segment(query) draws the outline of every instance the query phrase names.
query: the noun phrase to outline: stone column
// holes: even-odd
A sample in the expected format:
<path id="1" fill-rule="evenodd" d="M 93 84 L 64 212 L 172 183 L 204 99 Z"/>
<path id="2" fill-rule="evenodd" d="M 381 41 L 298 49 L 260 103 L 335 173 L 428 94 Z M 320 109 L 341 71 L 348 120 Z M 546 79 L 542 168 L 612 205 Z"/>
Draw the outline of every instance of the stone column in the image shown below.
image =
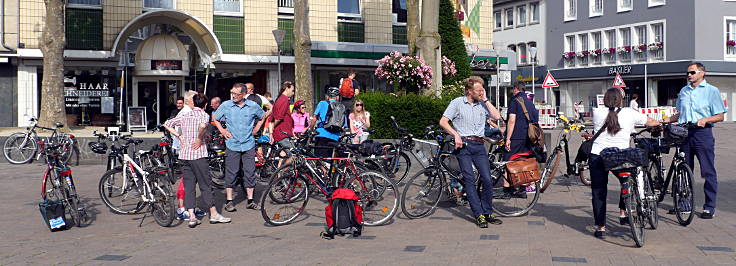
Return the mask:
<path id="1" fill-rule="evenodd" d="M 439 9 L 439 0 L 423 0 L 421 14 L 421 30 L 417 42 L 417 46 L 419 50 L 419 56 L 424 60 L 426 64 L 432 67 L 432 74 L 433 78 L 431 87 L 423 92 L 428 95 L 434 94 L 440 96 L 442 84 L 441 54 L 440 49 L 441 39 L 438 31 Z"/>

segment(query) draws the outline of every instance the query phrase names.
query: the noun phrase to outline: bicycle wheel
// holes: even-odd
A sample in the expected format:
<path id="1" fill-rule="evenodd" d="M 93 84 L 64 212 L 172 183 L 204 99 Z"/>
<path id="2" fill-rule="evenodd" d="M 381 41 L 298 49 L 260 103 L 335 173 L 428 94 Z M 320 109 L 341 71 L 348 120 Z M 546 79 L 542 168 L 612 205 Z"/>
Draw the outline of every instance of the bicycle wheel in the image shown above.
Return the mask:
<path id="1" fill-rule="evenodd" d="M 275 226 L 285 225 L 294 221 L 305 209 L 309 199 L 308 182 L 291 164 L 278 169 L 274 174 L 267 191 L 262 194 L 261 201 L 261 213 L 264 220 L 269 224 Z"/>
<path id="2" fill-rule="evenodd" d="M 59 143 L 61 143 L 63 147 L 62 146 L 61 161 L 65 164 L 67 164 L 71 158 L 75 155 L 79 156 L 78 149 L 76 142 L 67 135 L 62 135 L 58 136 L 58 138 Z"/>
<path id="3" fill-rule="evenodd" d="M 209 162 L 209 175 L 212 182 L 213 187 L 221 190 L 225 188 L 225 181 L 224 177 L 225 173 L 225 165 L 224 158 L 214 158 L 210 157 Z"/>
<path id="4" fill-rule="evenodd" d="M 544 193 L 548 187 L 551 183 L 555 176 L 558 171 L 559 165 L 562 158 L 562 151 L 558 149 L 555 149 L 546 162 L 543 170 L 541 179 L 540 180 L 541 188 L 538 192 Z"/>
<path id="5" fill-rule="evenodd" d="M 629 223 L 632 234 L 632 237 L 636 243 L 637 247 L 643 247 L 645 242 L 644 230 L 645 224 L 643 213 L 643 206 L 637 185 L 633 177 L 630 177 L 628 181 L 629 187 L 629 193 L 624 200 L 626 209 L 629 219 Z"/>
<path id="6" fill-rule="evenodd" d="M 171 225 L 176 216 L 176 211 L 175 196 L 173 191 L 171 182 L 165 179 L 165 177 L 157 174 L 152 174 L 147 177 L 151 185 L 152 194 L 155 201 L 152 205 L 152 212 L 155 222 L 163 227 L 167 227 Z"/>
<path id="7" fill-rule="evenodd" d="M 541 183 L 537 181 L 530 184 L 514 187 L 514 193 L 509 197 L 497 197 L 492 200 L 492 209 L 502 217 L 518 217 L 526 214 L 535 206 L 539 199 L 540 193 L 536 192 L 533 188 L 539 188 Z"/>
<path id="8" fill-rule="evenodd" d="M 409 170 L 411 167 L 411 161 L 409 157 L 406 153 L 402 152 L 398 154 L 391 154 L 392 157 L 386 160 L 385 161 L 385 168 L 394 175 L 395 180 L 397 184 L 401 183 L 407 175 Z"/>
<path id="9" fill-rule="evenodd" d="M 585 162 L 577 162 L 575 163 L 577 168 L 579 178 L 582 183 L 587 186 L 591 186 L 591 180 L 589 170 L 589 166 L 587 161 L 583 161 Z"/>
<path id="10" fill-rule="evenodd" d="M 6 139 L 4 144 L 3 151 L 5 158 L 9 163 L 14 164 L 22 164 L 27 163 L 31 161 L 37 150 L 37 144 L 30 136 L 25 133 L 14 133 Z"/>
<path id="11" fill-rule="evenodd" d="M 140 184 L 135 184 L 132 177 L 133 175 L 128 167 L 117 167 L 106 172 L 102 177 L 99 183 L 99 193 L 103 202 L 113 213 L 120 214 L 133 214 L 138 212 L 144 208 L 146 204 L 142 201 L 142 197 L 140 191 Z M 123 179 L 123 169 L 125 169 L 127 178 Z"/>
<path id="12" fill-rule="evenodd" d="M 372 171 L 367 171 L 353 178 L 347 183 L 346 187 L 354 190 L 360 199 L 359 202 L 363 212 L 363 223 L 367 226 L 376 226 L 386 224 L 396 213 L 399 204 L 398 187 L 394 181 L 382 174 Z"/>
<path id="13" fill-rule="evenodd" d="M 650 181 L 651 180 L 650 173 L 647 171 L 644 172 L 645 175 L 643 179 L 644 183 L 644 202 L 646 217 L 651 229 L 657 229 L 658 225 L 659 218 L 658 211 L 658 201 L 652 185 Z"/>
<path id="14" fill-rule="evenodd" d="M 44 179 L 42 185 L 42 199 L 55 200 L 62 200 L 63 198 L 59 193 L 59 189 L 56 188 L 61 185 L 60 184 L 56 176 L 56 173 L 52 170 L 47 169 L 44 174 Z"/>
<path id="15" fill-rule="evenodd" d="M 401 207 L 402 211 L 408 218 L 413 219 L 425 217 L 435 209 L 440 199 L 444 187 L 445 173 L 439 169 L 434 167 L 430 167 L 422 170 L 409 179 L 406 183 L 403 191 L 401 195 Z"/>
<path id="16" fill-rule="evenodd" d="M 673 180 L 672 191 L 672 195 L 674 202 L 676 216 L 678 221 L 682 226 L 686 226 L 690 224 L 693 218 L 694 194 L 692 178 L 692 171 L 688 165 L 684 163 L 681 163 L 676 166 L 675 173 Z"/>

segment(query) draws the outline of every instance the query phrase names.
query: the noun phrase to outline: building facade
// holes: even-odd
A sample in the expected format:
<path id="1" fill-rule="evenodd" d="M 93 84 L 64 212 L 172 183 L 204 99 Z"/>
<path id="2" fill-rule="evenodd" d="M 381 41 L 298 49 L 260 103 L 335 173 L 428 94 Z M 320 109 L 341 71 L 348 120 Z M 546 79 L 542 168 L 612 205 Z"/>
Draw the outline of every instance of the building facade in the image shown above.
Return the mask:
<path id="1" fill-rule="evenodd" d="M 554 95 L 554 102 L 562 112 L 572 113 L 574 103 L 582 102 L 587 110 L 596 105 L 596 97 L 612 86 L 616 74 L 621 74 L 626 85 L 627 97 L 638 93 L 640 107 L 674 106 L 679 90 L 687 84 L 685 72 L 688 64 L 694 61 L 702 62 L 707 68 L 706 81 L 720 88 L 723 100 L 730 104 L 736 98 L 736 2 L 719 0 L 707 1 L 643 0 L 547 0 L 546 10 L 547 16 L 546 46 L 542 48 L 548 68 L 560 84 Z M 731 113 L 727 113 L 726 120 L 733 121 L 736 117 Z"/>
<path id="2" fill-rule="evenodd" d="M 206 1 L 184 0 L 67 0 L 66 14 L 65 87 L 66 102 L 69 124 L 110 125 L 129 120 L 128 107 L 137 107 L 145 110 L 145 123 L 149 126 L 162 123 L 168 116 L 176 99 L 184 90 L 195 89 L 206 90 L 208 95 L 229 99 L 229 87 L 236 82 L 253 82 L 258 93 L 278 93 L 279 61 L 282 65 L 281 80 L 294 80 L 293 36 L 294 12 L 292 0 L 210 0 Z M 391 87 L 374 77 L 375 61 L 395 50 L 406 52 L 406 0 L 315 0 L 309 2 L 309 13 L 315 98 L 320 100 L 324 87 L 333 86 L 350 70 L 357 71 L 359 86 L 366 91 L 387 90 Z M 0 112 L 13 115 L 0 117 L 0 126 L 24 126 L 28 118 L 38 116 L 43 57 L 39 46 L 44 20 L 45 8 L 43 0 L 4 0 L 3 5 L 2 44 L 0 48 L 0 92 L 11 95 L 0 100 Z M 454 4 L 462 7 L 464 23 L 470 29 L 465 41 L 478 49 L 468 54 L 494 63 L 496 54 L 492 50 L 492 19 L 493 2 L 489 0 L 470 0 Z M 277 45 L 272 32 L 277 28 L 286 32 L 283 44 Z M 501 63 L 504 68 L 514 67 L 515 59 L 508 60 L 505 51 Z M 496 70 L 487 65 L 477 64 L 476 70 L 481 74 Z"/>

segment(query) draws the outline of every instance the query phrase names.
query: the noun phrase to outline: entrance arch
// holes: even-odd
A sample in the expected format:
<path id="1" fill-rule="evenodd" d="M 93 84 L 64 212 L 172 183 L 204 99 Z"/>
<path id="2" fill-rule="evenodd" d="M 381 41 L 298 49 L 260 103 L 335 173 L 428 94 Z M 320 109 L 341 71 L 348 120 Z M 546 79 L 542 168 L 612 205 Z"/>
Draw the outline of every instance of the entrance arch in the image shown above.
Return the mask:
<path id="1" fill-rule="evenodd" d="M 114 42 L 111 55 L 116 56 L 120 47 L 123 47 L 130 34 L 143 27 L 154 24 L 167 24 L 175 26 L 181 30 L 189 36 L 195 44 L 200 57 L 204 63 L 208 64 L 215 61 L 219 61 L 222 54 L 222 49 L 220 44 L 213 31 L 200 20 L 190 14 L 176 10 L 158 10 L 156 11 L 146 12 L 131 20 L 121 31 Z"/>

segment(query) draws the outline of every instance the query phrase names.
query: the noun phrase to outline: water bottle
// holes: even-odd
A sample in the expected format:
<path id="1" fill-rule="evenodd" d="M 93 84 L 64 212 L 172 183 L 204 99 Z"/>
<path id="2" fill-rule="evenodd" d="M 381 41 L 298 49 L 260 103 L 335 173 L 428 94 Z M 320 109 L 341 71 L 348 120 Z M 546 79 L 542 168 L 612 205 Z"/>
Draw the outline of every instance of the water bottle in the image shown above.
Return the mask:
<path id="1" fill-rule="evenodd" d="M 637 180 L 637 188 L 640 198 L 643 201 L 645 199 L 644 190 L 644 173 L 643 168 L 642 170 L 641 167 L 638 169 Z"/>

